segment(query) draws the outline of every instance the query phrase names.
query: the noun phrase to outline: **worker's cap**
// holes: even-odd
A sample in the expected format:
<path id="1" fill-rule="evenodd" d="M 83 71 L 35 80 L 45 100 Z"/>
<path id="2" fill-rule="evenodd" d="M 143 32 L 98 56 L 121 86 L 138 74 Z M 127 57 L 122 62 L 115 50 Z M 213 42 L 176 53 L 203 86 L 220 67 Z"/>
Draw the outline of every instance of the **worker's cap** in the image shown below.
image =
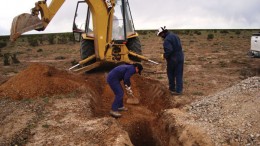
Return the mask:
<path id="1" fill-rule="evenodd" d="M 164 27 L 160 27 L 157 32 L 157 36 L 159 36 L 162 32 L 166 32 L 167 30 L 165 25 Z"/>
<path id="2" fill-rule="evenodd" d="M 143 70 L 143 66 L 142 65 L 138 63 L 134 63 L 133 65 L 138 68 L 138 72 L 141 76 L 141 71 Z"/>

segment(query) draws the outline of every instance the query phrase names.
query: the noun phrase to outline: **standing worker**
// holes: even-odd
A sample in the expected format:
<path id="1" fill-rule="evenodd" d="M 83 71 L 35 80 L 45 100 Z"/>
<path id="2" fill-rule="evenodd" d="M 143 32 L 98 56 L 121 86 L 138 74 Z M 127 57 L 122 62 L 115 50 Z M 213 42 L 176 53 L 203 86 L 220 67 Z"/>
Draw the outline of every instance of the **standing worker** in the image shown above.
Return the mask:
<path id="1" fill-rule="evenodd" d="M 184 58 L 184 54 L 182 48 L 181 42 L 179 37 L 175 34 L 168 31 L 164 25 L 164 27 L 160 27 L 156 35 L 162 37 L 164 41 L 163 45 L 164 51 L 163 58 L 166 59 L 167 63 L 167 73 L 169 84 L 169 88 L 170 92 L 174 95 L 181 95 L 183 91 L 183 72 Z"/>
<path id="2" fill-rule="evenodd" d="M 131 85 L 130 78 L 133 74 L 138 73 L 141 75 L 141 72 L 143 69 L 142 65 L 138 63 L 133 63 L 135 64 L 125 65 L 121 65 L 116 67 L 108 73 L 107 81 L 110 87 L 113 91 L 115 95 L 115 96 L 110 113 L 111 117 L 112 116 L 117 118 L 122 116 L 121 115 L 119 112 L 120 111 L 126 111 L 127 109 L 123 104 L 123 98 L 124 92 L 122 87 L 120 83 L 120 81 L 124 80 L 124 85 L 126 90 L 128 94 L 133 94 L 132 90 L 131 89 Z"/>

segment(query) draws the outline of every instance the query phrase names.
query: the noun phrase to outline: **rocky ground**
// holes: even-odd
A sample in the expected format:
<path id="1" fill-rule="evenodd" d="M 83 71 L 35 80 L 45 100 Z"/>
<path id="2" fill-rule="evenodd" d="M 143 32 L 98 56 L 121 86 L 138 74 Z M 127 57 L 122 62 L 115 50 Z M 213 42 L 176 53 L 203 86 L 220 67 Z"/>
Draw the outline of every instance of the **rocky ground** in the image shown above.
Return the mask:
<path id="1" fill-rule="evenodd" d="M 204 97 L 203 99 L 195 102 L 185 107 L 190 115 L 194 117 L 201 128 L 206 130 L 209 135 L 213 138 L 215 145 L 220 145 L 224 143 L 228 142 L 233 145 L 260 145 L 260 133 L 259 135 L 260 115 L 258 114 L 260 110 L 258 106 L 260 102 L 260 77 L 253 77 L 246 79 L 235 85 L 215 94 Z"/>
<path id="2" fill-rule="evenodd" d="M 154 31 L 140 31 L 140 37 L 144 55 L 161 64 L 155 65 L 148 62 L 142 62 L 144 69 L 142 76 L 135 75 L 131 80 L 134 93 L 140 101 L 139 105 L 126 105 L 130 110 L 122 113 L 123 117 L 116 120 L 108 115 L 113 98 L 113 94 L 106 82 L 106 76 L 109 70 L 97 71 L 86 74 L 76 74 L 66 71 L 71 66 L 71 62 L 79 58 L 78 45 L 73 43 L 49 45 L 46 42 L 36 47 L 29 46 L 25 41 L 19 41 L 14 44 L 10 44 L 1 49 L 1 54 L 10 53 L 18 53 L 19 64 L 12 63 L 7 66 L 3 66 L 3 55 L 1 56 L 0 93 L 0 145 L 134 145 L 138 146 L 149 145 L 169 145 L 176 146 L 180 145 L 189 146 L 199 145 L 204 146 L 236 146 L 240 145 L 255 146 L 260 145 L 260 119 L 259 115 L 260 89 L 260 59 L 247 57 L 247 52 L 250 47 L 250 40 L 251 30 L 245 30 L 238 32 L 230 30 L 227 34 L 220 31 L 202 30 L 200 35 L 197 31 L 187 31 L 179 33 L 185 53 L 184 82 L 184 94 L 180 96 L 171 96 L 167 89 L 167 77 L 165 71 L 165 61 L 159 58 L 162 51 L 162 40 L 154 35 Z M 208 34 L 214 34 L 214 38 L 210 40 L 207 39 Z M 130 98 L 126 94 L 124 99 Z"/>

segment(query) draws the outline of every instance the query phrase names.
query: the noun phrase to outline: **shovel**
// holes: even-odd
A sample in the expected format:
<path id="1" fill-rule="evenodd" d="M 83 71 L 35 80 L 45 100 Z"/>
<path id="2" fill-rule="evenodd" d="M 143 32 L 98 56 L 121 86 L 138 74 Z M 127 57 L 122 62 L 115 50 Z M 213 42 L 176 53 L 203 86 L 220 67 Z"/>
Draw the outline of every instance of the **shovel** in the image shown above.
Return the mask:
<path id="1" fill-rule="evenodd" d="M 139 104 L 140 100 L 139 102 L 139 99 L 132 94 L 128 94 L 128 97 L 126 101 L 127 104 L 131 104 L 135 105 Z"/>

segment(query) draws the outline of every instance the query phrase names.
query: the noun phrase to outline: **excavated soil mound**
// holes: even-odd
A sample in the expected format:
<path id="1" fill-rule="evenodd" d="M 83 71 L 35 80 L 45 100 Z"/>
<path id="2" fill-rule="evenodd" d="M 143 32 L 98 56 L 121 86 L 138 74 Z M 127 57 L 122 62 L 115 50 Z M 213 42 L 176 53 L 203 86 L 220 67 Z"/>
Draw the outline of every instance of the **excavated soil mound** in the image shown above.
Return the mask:
<path id="1" fill-rule="evenodd" d="M 71 92 L 75 93 L 73 98 L 66 99 L 60 98 L 50 98 L 51 105 L 46 106 L 44 113 L 49 113 L 41 119 L 39 119 L 40 129 L 35 130 L 38 134 L 34 139 L 47 139 L 40 136 L 45 132 L 45 133 L 56 135 L 56 127 L 62 127 L 66 129 L 70 127 L 72 128 L 67 131 L 73 131 L 79 127 L 76 125 L 85 125 L 86 121 L 91 119 L 110 118 L 109 112 L 114 99 L 114 94 L 106 82 L 108 71 L 102 71 L 90 73 L 82 75 L 71 74 L 65 71 L 61 71 L 49 66 L 41 64 L 34 64 L 19 73 L 0 86 L 0 94 L 14 99 L 33 98 L 45 96 L 54 97 L 53 95 L 67 94 Z M 167 87 L 158 81 L 147 78 L 136 74 L 131 79 L 132 87 L 135 97 L 140 100 L 140 104 L 136 105 L 127 104 L 126 101 L 129 97 L 126 93 L 124 96 L 124 105 L 129 108 L 127 112 L 122 112 L 122 118 L 116 119 L 122 130 L 126 131 L 133 145 L 137 146 L 150 145 L 148 146 L 161 145 L 167 145 L 168 138 L 164 131 L 158 130 L 156 120 L 158 117 L 159 113 L 172 106 L 170 100 L 172 96 L 169 93 Z M 80 135 L 84 135 L 84 130 L 88 131 L 87 127 L 79 131 Z M 65 140 L 70 132 L 61 135 Z M 30 137 L 29 132 L 25 133 L 26 137 Z M 32 102 L 37 102 L 37 100 L 33 100 Z M 83 136 L 81 137 L 84 139 L 87 137 Z M 44 128 L 48 128 L 47 132 Z M 111 133 L 116 129 L 112 129 Z M 47 112 L 47 107 L 50 108 Z M 13 141 L 20 141 L 18 140 L 10 140 Z M 69 123 L 72 125 L 65 125 Z M 77 114 L 74 112 L 80 112 Z M 77 137 L 74 138 L 78 140 Z"/>
<path id="2" fill-rule="evenodd" d="M 31 65 L 26 69 L 22 71 L 15 76 L 11 78 L 6 82 L 0 86 L 0 95 L 5 97 L 9 97 L 15 99 L 31 98 L 47 96 L 59 94 L 65 94 L 74 91 L 78 88 L 84 84 L 84 80 L 82 76 L 71 74 L 65 71 L 58 70 L 53 67 L 41 64 L 36 63 Z"/>

